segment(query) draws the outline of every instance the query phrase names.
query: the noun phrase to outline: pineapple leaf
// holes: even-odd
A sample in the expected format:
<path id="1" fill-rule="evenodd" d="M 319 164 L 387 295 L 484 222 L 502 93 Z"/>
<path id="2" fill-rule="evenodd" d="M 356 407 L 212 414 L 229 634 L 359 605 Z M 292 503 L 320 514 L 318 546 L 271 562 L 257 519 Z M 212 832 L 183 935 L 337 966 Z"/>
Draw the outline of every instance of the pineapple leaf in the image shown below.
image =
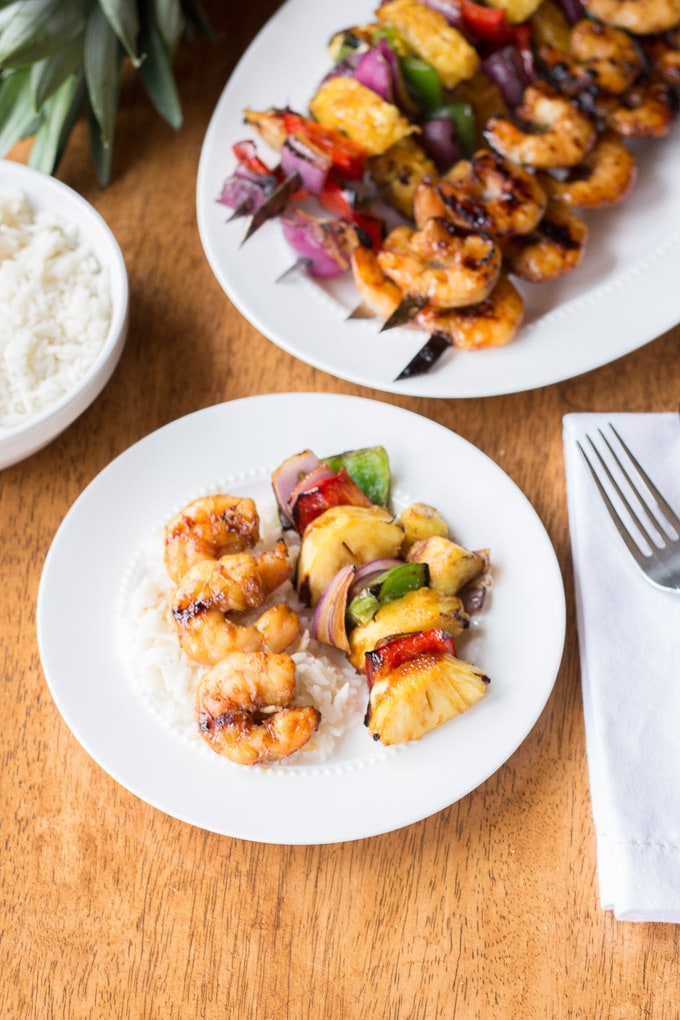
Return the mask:
<path id="1" fill-rule="evenodd" d="M 139 70 L 147 92 L 156 110 L 173 128 L 178 129 L 182 126 L 183 120 L 181 106 L 169 54 L 162 37 L 150 11 L 142 26 L 142 40 L 146 58 Z"/>
<path id="2" fill-rule="evenodd" d="M 184 0 L 183 6 L 185 17 L 189 25 L 199 29 L 207 38 L 214 40 L 218 37 L 212 28 L 206 15 L 200 0 Z"/>
<path id="3" fill-rule="evenodd" d="M 24 137 L 27 130 L 36 119 L 36 111 L 33 101 L 30 83 L 31 68 L 24 68 L 7 75 L 0 83 L 0 157 L 5 155 L 9 150 L 20 138 Z"/>
<path id="4" fill-rule="evenodd" d="M 88 5 L 88 0 L 69 0 L 68 4 L 60 0 L 22 0 L 16 6 L 15 13 L 0 35 L 0 66 L 6 68 L 16 68 L 45 59 L 84 30 Z"/>
<path id="5" fill-rule="evenodd" d="M 58 163 L 71 130 L 80 112 L 85 95 L 85 86 L 83 74 L 70 76 L 46 102 L 43 107 L 41 123 L 35 136 L 28 163 L 33 167 L 49 174 L 53 173 Z"/>
<path id="6" fill-rule="evenodd" d="M 121 49 L 118 38 L 100 7 L 94 6 L 88 22 L 85 36 L 84 53 L 84 71 L 91 108 L 99 125 L 102 145 L 105 149 L 112 144 L 115 118 L 118 101 L 120 82 Z"/>
<path id="7" fill-rule="evenodd" d="M 160 33 L 170 54 L 174 54 L 184 29 L 184 19 L 180 0 L 154 0 L 156 19 Z"/>
<path id="8" fill-rule="evenodd" d="M 91 154 L 100 187 L 104 188 L 109 184 L 111 176 L 113 149 L 112 143 L 104 147 L 102 143 L 100 126 L 92 109 L 88 107 L 88 118 Z"/>
<path id="9" fill-rule="evenodd" d="M 140 55 L 138 45 L 140 26 L 138 4 L 135 0 L 97 0 L 100 6 L 109 22 L 135 67 L 139 67 L 143 59 Z"/>
<path id="10" fill-rule="evenodd" d="M 51 56 L 39 61 L 32 66 L 31 73 L 31 86 L 35 108 L 39 111 L 44 103 L 62 84 L 69 76 L 77 72 L 82 65 L 83 57 L 83 36 L 79 36 L 65 44 L 62 49 L 56 52 Z"/>

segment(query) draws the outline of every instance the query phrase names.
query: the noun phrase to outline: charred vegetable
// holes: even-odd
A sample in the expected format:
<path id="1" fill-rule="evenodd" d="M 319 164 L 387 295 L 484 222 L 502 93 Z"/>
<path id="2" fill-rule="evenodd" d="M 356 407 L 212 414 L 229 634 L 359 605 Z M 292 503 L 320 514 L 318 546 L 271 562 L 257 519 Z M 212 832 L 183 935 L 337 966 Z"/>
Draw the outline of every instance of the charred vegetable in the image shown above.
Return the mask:
<path id="1" fill-rule="evenodd" d="M 449 539 L 441 536 L 434 536 L 414 543 L 408 554 L 408 561 L 414 564 L 428 564 L 429 584 L 435 590 L 447 595 L 455 595 L 467 584 L 480 574 L 485 565 L 482 557 L 476 553 L 465 549 Z"/>
<path id="2" fill-rule="evenodd" d="M 348 626 L 364 625 L 373 618 L 378 610 L 387 603 L 403 597 L 408 592 L 427 586 L 429 581 L 429 569 L 427 564 L 414 562 L 399 565 L 375 577 L 373 581 L 352 598 L 347 608 Z"/>
<path id="3" fill-rule="evenodd" d="M 308 525 L 302 538 L 296 573 L 296 588 L 302 600 L 308 605 L 315 606 L 339 570 L 344 566 L 359 564 L 382 557 L 398 557 L 404 534 L 389 510 L 379 507 L 334 506 L 325 511 Z"/>

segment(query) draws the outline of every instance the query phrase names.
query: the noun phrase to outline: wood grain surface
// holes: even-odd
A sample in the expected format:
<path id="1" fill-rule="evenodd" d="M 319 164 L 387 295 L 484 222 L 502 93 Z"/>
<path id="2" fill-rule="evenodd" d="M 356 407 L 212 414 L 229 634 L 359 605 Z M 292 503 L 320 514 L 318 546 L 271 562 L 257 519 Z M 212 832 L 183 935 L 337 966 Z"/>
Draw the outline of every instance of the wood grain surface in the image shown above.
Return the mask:
<path id="1" fill-rule="evenodd" d="M 680 1015 L 680 928 L 670 925 L 618 923 L 599 906 L 583 725 L 561 437 L 562 415 L 574 410 L 674 411 L 680 398 L 680 328 L 599 371 L 537 391 L 481 400 L 431 400 L 387 395 L 344 383 L 297 361 L 258 334 L 224 297 L 203 255 L 196 226 L 195 181 L 203 135 L 223 85 L 251 37 L 275 9 L 274 0 L 210 5 L 216 40 L 197 39 L 179 51 L 177 70 L 186 123 L 175 133 L 154 114 L 137 80 L 128 75 L 120 99 L 113 183 L 100 192 L 90 167 L 85 127 L 79 125 L 57 175 L 97 206 L 121 243 L 131 282 L 131 330 L 118 370 L 94 404 L 53 445 L 0 475 L 2 667 L 1 708 L 0 1017 L 12 1020 L 107 1018 L 326 1020 L 457 1018 L 464 1020 L 639 1020 L 673 1020 Z M 120 787 L 84 752 L 59 715 L 43 678 L 35 635 L 35 602 L 43 561 L 64 513 L 98 472 L 135 441 L 182 414 L 231 398 L 292 390 L 359 394 L 411 409 L 453 429 L 491 456 L 523 489 L 547 527 L 563 570 L 568 602 L 568 628 L 563 663 L 550 701 L 530 735 L 506 764 L 476 791 L 432 818 L 378 838 L 314 848 L 260 845 L 210 834 L 165 816 Z M 23 161 L 28 150 L 22 142 L 10 155 Z"/>

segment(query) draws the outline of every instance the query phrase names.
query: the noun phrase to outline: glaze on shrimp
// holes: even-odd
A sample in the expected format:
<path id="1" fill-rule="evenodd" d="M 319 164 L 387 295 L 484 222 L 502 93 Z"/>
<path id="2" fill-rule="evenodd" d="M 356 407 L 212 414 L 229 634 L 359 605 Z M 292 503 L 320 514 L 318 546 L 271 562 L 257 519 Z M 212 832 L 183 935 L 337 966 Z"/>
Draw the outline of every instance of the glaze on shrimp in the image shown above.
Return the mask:
<path id="1" fill-rule="evenodd" d="M 233 651 L 256 651 L 266 649 L 279 652 L 290 646 L 300 634 L 300 623 L 296 613 L 284 604 L 270 608 L 253 623 L 236 622 L 229 616 L 260 608 L 268 596 L 290 577 L 291 569 L 284 540 L 279 540 L 275 549 L 255 556 L 245 553 L 228 555 L 218 560 L 205 560 L 194 565 L 183 576 L 172 597 L 172 613 L 181 647 L 193 660 L 212 665 Z"/>
<path id="2" fill-rule="evenodd" d="M 490 292 L 498 278 L 501 266 L 501 252 L 492 239 L 481 234 L 462 234 L 449 222 L 439 219 L 430 219 L 417 232 L 405 226 L 398 227 L 389 234 L 377 258 L 380 268 L 405 294 L 419 297 L 438 307 L 455 307 L 483 300 Z"/>
<path id="3" fill-rule="evenodd" d="M 524 314 L 524 303 L 519 291 L 503 273 L 489 296 L 483 302 L 455 309 L 439 309 L 429 305 L 417 314 L 416 322 L 421 328 L 431 333 L 443 334 L 448 337 L 453 346 L 463 350 L 475 350 L 506 345 L 515 337 L 522 323 Z"/>
<path id="4" fill-rule="evenodd" d="M 581 262 L 585 251 L 588 233 L 586 225 L 571 209 L 559 202 L 552 201 L 539 225 L 530 234 L 509 239 L 504 249 L 504 260 L 509 272 L 531 283 L 539 283 L 553 280 L 575 269 Z"/>
<path id="5" fill-rule="evenodd" d="M 196 717 L 200 734 L 216 752 L 241 765 L 275 763 L 300 750 L 310 739 L 318 728 L 321 716 L 318 710 L 311 706 L 290 707 L 296 689 L 295 664 L 289 655 L 253 651 L 235 652 L 215 665 L 199 681 L 196 700 Z"/>
<path id="6" fill-rule="evenodd" d="M 165 528 L 165 565 L 171 578 L 177 583 L 191 566 L 204 560 L 218 559 L 226 554 L 240 552 L 255 546 L 259 540 L 259 517 L 253 499 L 217 494 L 196 499 L 175 515 Z"/>
<path id="7" fill-rule="evenodd" d="M 623 200 L 630 192 L 636 180 L 637 170 L 635 158 L 622 140 L 614 132 L 608 131 L 603 133 L 580 165 L 571 169 L 564 177 L 557 177 L 547 173 L 540 174 L 541 185 L 549 196 L 569 206 L 587 209 L 595 209 L 613 205 Z"/>
<path id="8" fill-rule="evenodd" d="M 515 113 L 523 128 L 503 116 L 493 115 L 489 119 L 483 133 L 489 145 L 504 157 L 516 163 L 539 169 L 574 166 L 580 163 L 596 141 L 597 133 L 591 118 L 581 110 L 567 97 L 559 93 L 546 82 L 538 81 L 526 88 L 522 102 L 516 109 Z"/>

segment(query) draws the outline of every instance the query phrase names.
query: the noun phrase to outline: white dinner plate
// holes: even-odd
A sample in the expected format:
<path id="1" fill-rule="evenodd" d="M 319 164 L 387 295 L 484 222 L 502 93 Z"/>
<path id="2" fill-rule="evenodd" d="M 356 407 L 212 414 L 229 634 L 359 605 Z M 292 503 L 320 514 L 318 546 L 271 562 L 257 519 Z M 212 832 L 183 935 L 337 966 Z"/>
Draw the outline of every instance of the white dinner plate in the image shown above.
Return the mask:
<path id="1" fill-rule="evenodd" d="M 46 559 L 39 590 L 37 620 L 40 655 L 50 691 L 68 726 L 90 755 L 125 788 L 166 813 L 210 831 L 251 840 L 283 844 L 314 844 L 350 840 L 382 833 L 412 823 L 450 805 L 483 782 L 508 759 L 533 727 L 552 689 L 561 660 L 565 623 L 563 582 L 551 543 L 536 513 L 516 485 L 489 457 L 449 430 L 410 412 L 377 401 L 327 394 L 284 394 L 246 398 L 207 408 L 169 424 L 135 444 L 104 469 L 83 492 L 63 520 Z M 461 543 L 491 550 L 494 574 L 490 598 L 464 650 L 492 679 L 486 695 L 477 705 L 417 742 L 390 749 L 374 743 L 360 720 L 323 764 L 306 765 L 303 752 L 279 767 L 237 766 L 211 751 L 200 738 L 182 739 L 136 693 L 117 654 L 115 614 L 129 564 L 146 537 L 198 492 L 219 481 L 237 494 L 254 496 L 259 506 L 271 499 L 270 472 L 288 456 L 308 447 L 321 456 L 376 443 L 385 445 L 390 456 L 395 506 L 419 499 L 440 508 Z"/>
<path id="2" fill-rule="evenodd" d="M 480 397 L 522 391 L 558 382 L 608 363 L 653 340 L 680 320 L 680 130 L 676 127 L 668 138 L 636 146 L 639 157 L 638 179 L 632 194 L 619 206 L 587 215 L 590 233 L 585 259 L 576 271 L 550 284 L 519 286 L 526 299 L 526 321 L 516 339 L 508 347 L 474 352 L 448 351 L 428 374 L 395 383 L 395 378 L 426 339 L 426 334 L 409 327 L 380 334 L 378 320 L 345 320 L 358 301 L 350 273 L 327 285 L 297 273 L 275 282 L 295 260 L 276 221 L 267 223 L 241 247 L 246 221 L 226 222 L 231 211 L 216 202 L 224 181 L 236 167 L 231 144 L 253 135 L 243 122 L 243 109 L 287 106 L 304 113 L 318 84 L 331 66 L 325 44 L 336 30 L 369 20 L 374 6 L 364 0 L 347 0 L 343 5 L 307 0 L 288 0 L 251 44 L 230 79 L 216 107 L 202 149 L 197 182 L 198 225 L 205 253 L 217 278 L 230 300 L 252 324 L 272 342 L 305 362 L 348 381 L 389 392 L 440 398 Z M 276 163 L 276 154 L 258 141 L 259 151 Z"/>

